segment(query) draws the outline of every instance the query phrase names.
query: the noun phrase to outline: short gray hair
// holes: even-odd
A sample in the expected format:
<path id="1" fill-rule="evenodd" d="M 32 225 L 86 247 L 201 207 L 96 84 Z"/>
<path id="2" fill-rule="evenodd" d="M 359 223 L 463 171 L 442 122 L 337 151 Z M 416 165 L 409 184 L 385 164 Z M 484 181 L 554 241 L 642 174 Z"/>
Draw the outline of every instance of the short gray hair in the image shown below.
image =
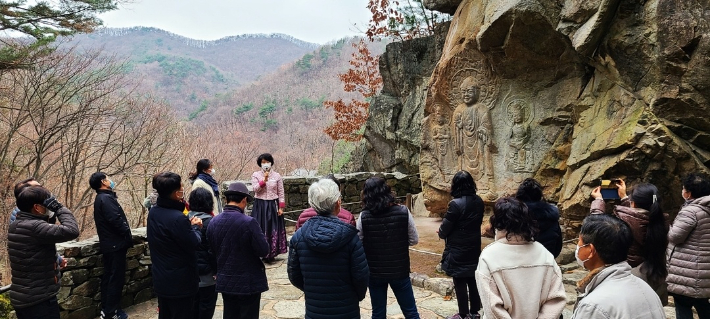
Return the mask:
<path id="1" fill-rule="evenodd" d="M 308 192 L 308 201 L 310 206 L 320 215 L 330 215 L 335 207 L 338 200 L 341 196 L 338 185 L 333 180 L 326 178 L 317 181 L 310 186 Z"/>

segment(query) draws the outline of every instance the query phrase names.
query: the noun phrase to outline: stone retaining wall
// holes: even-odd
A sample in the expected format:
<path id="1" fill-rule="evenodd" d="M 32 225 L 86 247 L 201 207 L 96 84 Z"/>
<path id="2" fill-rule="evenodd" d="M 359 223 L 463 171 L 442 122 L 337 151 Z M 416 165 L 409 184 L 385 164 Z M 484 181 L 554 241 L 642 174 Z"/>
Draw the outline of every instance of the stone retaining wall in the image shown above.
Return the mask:
<path id="1" fill-rule="evenodd" d="M 67 267 L 62 270 L 61 286 L 57 297 L 60 305 L 62 319 L 84 319 L 97 317 L 100 313 L 100 283 L 103 272 L 102 256 L 99 250 L 98 236 L 84 241 L 57 244 L 57 251 L 67 259 Z M 153 296 L 151 265 L 145 228 L 132 229 L 134 246 L 127 251 L 126 278 L 121 304 L 122 308 L 150 300 Z"/>
<path id="2" fill-rule="evenodd" d="M 404 203 L 404 197 L 408 194 L 416 194 L 421 192 L 421 181 L 418 174 L 414 175 L 407 175 L 400 173 L 386 173 L 362 172 L 361 173 L 345 174 L 336 174 L 335 176 L 341 185 L 341 189 L 343 198 L 344 208 L 354 213 L 358 213 L 361 211 L 360 198 L 360 194 L 366 180 L 371 177 L 376 176 L 384 178 L 392 189 L 400 201 Z M 302 211 L 309 207 L 307 191 L 310 185 L 322 177 L 306 177 L 284 176 L 284 183 L 286 202 L 285 215 L 287 219 L 296 220 Z M 224 191 L 233 181 L 227 181 L 221 184 Z M 246 184 L 252 192 L 251 181 L 239 181 Z"/>

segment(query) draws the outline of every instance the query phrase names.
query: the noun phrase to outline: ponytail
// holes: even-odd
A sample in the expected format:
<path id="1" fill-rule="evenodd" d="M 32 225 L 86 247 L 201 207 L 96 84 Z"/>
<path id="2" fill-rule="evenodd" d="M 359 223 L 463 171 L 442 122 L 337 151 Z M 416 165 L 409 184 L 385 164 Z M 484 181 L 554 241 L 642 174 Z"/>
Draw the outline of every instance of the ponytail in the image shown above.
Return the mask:
<path id="1" fill-rule="evenodd" d="M 631 195 L 631 199 L 638 208 L 642 208 L 649 211 L 649 220 L 642 250 L 642 256 L 644 257 L 643 270 L 649 283 L 654 286 L 665 281 L 667 274 L 667 269 L 665 255 L 668 242 L 667 236 L 668 230 L 663 212 L 662 213 L 660 199 L 658 196 L 658 190 L 653 184 L 644 183 L 635 187 Z"/>
<path id="2" fill-rule="evenodd" d="M 188 178 L 193 181 L 196 180 L 199 174 L 210 167 L 212 164 L 210 160 L 208 159 L 201 159 L 197 162 L 195 171 L 191 172 L 188 174 Z"/>

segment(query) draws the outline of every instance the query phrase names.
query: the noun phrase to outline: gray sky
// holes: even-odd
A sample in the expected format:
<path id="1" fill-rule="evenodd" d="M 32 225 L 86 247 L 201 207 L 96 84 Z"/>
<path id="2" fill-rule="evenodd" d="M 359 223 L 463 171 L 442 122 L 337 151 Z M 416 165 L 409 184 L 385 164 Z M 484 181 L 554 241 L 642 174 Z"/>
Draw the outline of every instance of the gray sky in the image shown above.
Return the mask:
<path id="1" fill-rule="evenodd" d="M 250 33 L 284 33 L 309 42 L 322 43 L 357 34 L 354 24 L 361 30 L 365 29 L 369 15 L 366 5 L 367 0 L 130 0 L 129 4 L 123 4 L 120 9 L 101 15 L 106 27 L 123 27 L 142 26 L 155 27 L 194 39 L 213 40 L 228 36 Z"/>

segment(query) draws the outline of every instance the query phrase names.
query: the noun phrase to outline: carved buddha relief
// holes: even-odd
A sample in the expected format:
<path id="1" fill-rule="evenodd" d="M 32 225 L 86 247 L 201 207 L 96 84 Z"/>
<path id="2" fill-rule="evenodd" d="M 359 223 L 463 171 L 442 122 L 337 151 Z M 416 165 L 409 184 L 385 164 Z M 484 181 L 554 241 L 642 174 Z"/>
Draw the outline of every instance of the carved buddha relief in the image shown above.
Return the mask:
<path id="1" fill-rule="evenodd" d="M 506 112 L 507 116 L 507 122 L 511 127 L 508 142 L 508 151 L 506 159 L 506 163 L 509 170 L 518 173 L 529 173 L 533 172 L 534 160 L 530 145 L 530 140 L 531 134 L 530 127 L 530 123 L 533 117 L 531 108 L 522 100 L 514 100 L 507 104 Z"/>

